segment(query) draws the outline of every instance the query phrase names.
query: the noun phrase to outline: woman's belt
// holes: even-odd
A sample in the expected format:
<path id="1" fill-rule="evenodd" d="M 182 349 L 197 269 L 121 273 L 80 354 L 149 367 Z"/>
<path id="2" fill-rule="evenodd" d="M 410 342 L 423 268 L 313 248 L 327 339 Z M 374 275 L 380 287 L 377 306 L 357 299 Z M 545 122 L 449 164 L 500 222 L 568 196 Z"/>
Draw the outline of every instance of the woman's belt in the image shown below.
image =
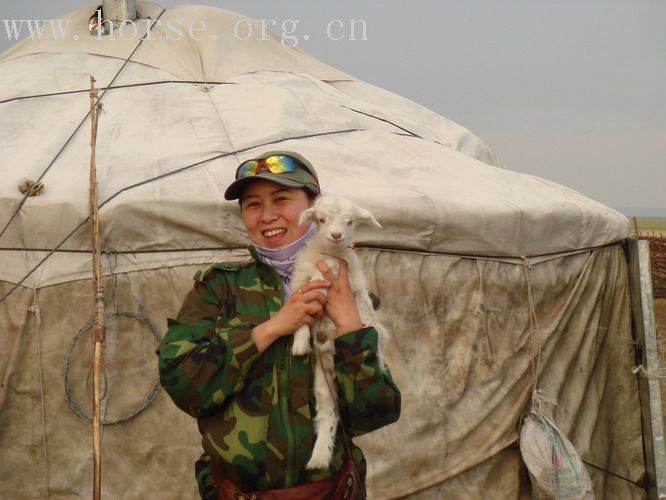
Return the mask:
<path id="1" fill-rule="evenodd" d="M 213 474 L 218 490 L 220 500 L 358 500 L 364 498 L 363 491 L 355 466 L 351 460 L 348 460 L 338 474 L 326 479 L 286 488 L 254 492 L 243 492 L 232 482 L 223 478 L 219 465 L 215 462 L 211 463 Z"/>

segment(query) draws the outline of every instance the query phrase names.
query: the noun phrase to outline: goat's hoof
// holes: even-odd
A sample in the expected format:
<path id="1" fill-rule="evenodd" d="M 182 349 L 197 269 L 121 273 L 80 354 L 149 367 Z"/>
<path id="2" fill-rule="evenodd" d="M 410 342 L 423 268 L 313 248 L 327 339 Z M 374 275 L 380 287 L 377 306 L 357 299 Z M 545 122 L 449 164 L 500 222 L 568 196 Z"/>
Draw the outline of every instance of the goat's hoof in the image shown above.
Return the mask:
<path id="1" fill-rule="evenodd" d="M 335 345 L 333 341 L 334 340 L 328 339 L 323 343 L 318 346 L 318 351 L 324 353 L 335 353 Z"/>
<path id="2" fill-rule="evenodd" d="M 306 465 L 306 469 L 309 470 L 328 469 L 330 462 L 330 458 L 326 461 L 325 457 L 315 456 L 317 454 L 313 454 L 313 455 Z"/>
<path id="3" fill-rule="evenodd" d="M 311 348 L 309 342 L 296 342 L 296 340 L 292 346 L 292 354 L 296 356 L 300 356 L 308 354 L 311 352 Z"/>

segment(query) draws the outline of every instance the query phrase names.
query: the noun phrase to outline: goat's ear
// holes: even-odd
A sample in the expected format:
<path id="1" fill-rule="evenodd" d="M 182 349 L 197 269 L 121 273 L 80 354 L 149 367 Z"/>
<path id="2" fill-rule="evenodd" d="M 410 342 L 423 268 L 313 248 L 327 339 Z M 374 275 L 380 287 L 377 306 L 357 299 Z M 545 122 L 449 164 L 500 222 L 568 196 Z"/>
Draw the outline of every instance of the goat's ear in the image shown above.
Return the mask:
<path id="1" fill-rule="evenodd" d="M 371 212 L 366 209 L 357 206 L 356 214 L 357 220 L 361 222 L 381 228 L 381 224 L 375 219 Z"/>
<path id="2" fill-rule="evenodd" d="M 311 207 L 301 212 L 299 219 L 299 225 L 303 225 L 305 223 L 309 221 L 314 221 L 315 217 L 315 213 L 314 208 Z"/>

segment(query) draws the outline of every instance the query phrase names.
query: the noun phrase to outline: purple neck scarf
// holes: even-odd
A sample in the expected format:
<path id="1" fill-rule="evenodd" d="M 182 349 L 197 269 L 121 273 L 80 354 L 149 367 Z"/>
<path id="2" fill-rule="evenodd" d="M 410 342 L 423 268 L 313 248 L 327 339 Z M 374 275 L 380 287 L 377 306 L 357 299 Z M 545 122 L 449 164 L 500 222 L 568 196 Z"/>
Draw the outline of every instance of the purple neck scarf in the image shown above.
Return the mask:
<path id="1" fill-rule="evenodd" d="M 315 233 L 316 229 L 315 224 L 311 224 L 309 228 L 305 234 L 297 240 L 283 247 L 275 249 L 266 248 L 256 245 L 254 246 L 260 259 L 266 264 L 274 268 L 282 278 L 284 287 L 283 299 L 286 301 L 292 294 L 290 283 L 293 270 L 296 260 L 300 251 Z"/>

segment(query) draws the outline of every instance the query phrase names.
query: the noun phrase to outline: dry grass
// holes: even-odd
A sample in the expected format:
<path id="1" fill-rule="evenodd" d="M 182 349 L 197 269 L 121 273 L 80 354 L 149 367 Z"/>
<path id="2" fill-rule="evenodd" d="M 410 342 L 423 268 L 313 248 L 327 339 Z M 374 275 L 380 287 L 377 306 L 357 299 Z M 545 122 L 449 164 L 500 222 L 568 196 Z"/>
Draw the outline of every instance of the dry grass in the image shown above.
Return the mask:
<path id="1" fill-rule="evenodd" d="M 642 218 L 630 217 L 632 232 L 632 237 L 636 237 L 637 235 L 660 236 L 666 238 L 666 218 Z"/>
<path id="2" fill-rule="evenodd" d="M 631 237 L 635 238 L 648 240 L 650 243 L 650 248 L 654 294 L 656 298 L 666 298 L 666 219 L 662 218 L 641 218 L 631 217 L 632 231 Z"/>
<path id="3" fill-rule="evenodd" d="M 652 275 L 654 294 L 656 298 L 666 298 L 666 238 L 650 237 L 643 237 L 640 239 L 648 239 L 650 243 L 650 255 L 651 259 Z"/>
<path id="4" fill-rule="evenodd" d="M 661 366 L 666 368 L 666 298 L 659 299 L 655 299 L 654 303 L 656 328 L 658 343 L 658 347 L 660 354 Z M 666 381 L 662 381 L 661 385 L 662 405 L 662 413 L 666 418 Z"/>
<path id="5" fill-rule="evenodd" d="M 646 239 L 650 241 L 650 253 L 654 298 L 655 320 L 658 343 L 658 347 L 660 358 L 660 366 L 666 367 L 666 238 L 651 235 L 641 234 L 637 235 L 641 239 Z M 666 380 L 662 380 L 661 386 L 662 400 L 662 413 L 666 418 Z"/>

